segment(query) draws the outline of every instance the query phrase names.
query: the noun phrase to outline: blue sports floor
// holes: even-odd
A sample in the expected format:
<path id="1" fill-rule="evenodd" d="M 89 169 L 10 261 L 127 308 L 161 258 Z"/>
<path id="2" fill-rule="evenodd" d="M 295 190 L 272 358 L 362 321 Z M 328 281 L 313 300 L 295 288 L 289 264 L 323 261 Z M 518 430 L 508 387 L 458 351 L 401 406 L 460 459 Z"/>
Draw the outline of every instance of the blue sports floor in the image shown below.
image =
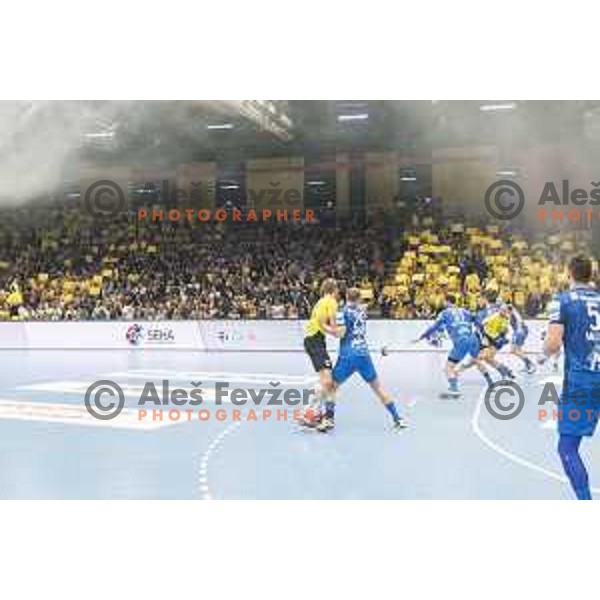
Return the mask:
<path id="1" fill-rule="evenodd" d="M 292 422 L 215 420 L 156 424 L 142 427 L 134 420 L 118 419 L 124 426 L 85 420 L 84 391 L 94 380 L 111 379 L 126 389 L 126 411 L 136 411 L 140 384 L 170 378 L 171 387 L 190 387 L 190 381 L 202 381 L 205 391 L 217 380 L 227 379 L 232 387 L 268 386 L 270 381 L 281 381 L 283 386 L 297 386 L 315 378 L 303 353 L 204 353 L 138 350 L 134 351 L 5 351 L 0 354 L 3 367 L 0 388 L 0 498 L 11 499 L 559 499 L 571 497 L 555 452 L 556 436 L 551 423 L 538 421 L 536 403 L 542 382 L 561 378 L 546 367 L 533 376 L 521 375 L 519 381 L 526 391 L 527 403 L 522 413 L 513 421 L 494 420 L 482 406 L 483 383 L 477 372 L 468 372 L 463 379 L 463 399 L 442 401 L 438 396 L 445 386 L 442 372 L 445 355 L 431 352 L 401 353 L 375 359 L 382 381 L 402 402 L 411 427 L 399 433 L 390 432 L 388 416 L 362 381 L 355 377 L 340 391 L 336 430 L 327 435 L 301 429 Z M 592 484 L 600 485 L 600 451 L 593 439 L 585 444 L 584 455 L 591 468 Z M 202 407 L 214 411 L 209 396 Z"/>

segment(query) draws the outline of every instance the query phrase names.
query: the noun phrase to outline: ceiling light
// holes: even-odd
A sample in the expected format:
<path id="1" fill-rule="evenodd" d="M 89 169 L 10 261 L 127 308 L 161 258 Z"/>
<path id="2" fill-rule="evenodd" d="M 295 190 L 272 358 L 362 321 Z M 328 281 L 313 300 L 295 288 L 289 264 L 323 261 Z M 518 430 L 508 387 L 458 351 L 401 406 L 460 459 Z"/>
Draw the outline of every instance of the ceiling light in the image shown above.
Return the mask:
<path id="1" fill-rule="evenodd" d="M 350 121 L 365 120 L 369 118 L 369 117 L 368 113 L 356 113 L 358 114 L 344 115 L 338 115 L 337 119 L 342 122 L 343 121 Z"/>
<path id="2" fill-rule="evenodd" d="M 512 110 L 516 108 L 516 103 L 512 102 L 511 103 L 491 104 L 482 105 L 478 108 L 483 112 L 498 111 L 503 111 Z"/>

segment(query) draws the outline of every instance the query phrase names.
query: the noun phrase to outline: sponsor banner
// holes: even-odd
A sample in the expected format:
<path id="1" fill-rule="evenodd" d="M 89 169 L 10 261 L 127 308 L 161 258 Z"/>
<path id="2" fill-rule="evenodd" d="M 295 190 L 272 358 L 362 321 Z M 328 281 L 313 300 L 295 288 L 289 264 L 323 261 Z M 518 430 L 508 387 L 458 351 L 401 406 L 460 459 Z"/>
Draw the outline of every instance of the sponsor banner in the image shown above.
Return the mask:
<path id="1" fill-rule="evenodd" d="M 202 343 L 196 322 L 181 321 L 141 322 L 79 322 L 25 323 L 26 347 L 34 349 L 181 349 L 202 350 Z"/>
<path id="2" fill-rule="evenodd" d="M 268 321 L 243 321 L 204 321 L 199 324 L 206 350 L 215 351 L 303 351 L 303 345 L 305 321 L 272 320 Z M 368 321 L 368 338 L 372 348 L 380 348 L 384 345 L 400 349 L 415 349 L 410 343 L 429 325 L 429 321 L 386 321 Z M 335 352 L 338 346 L 337 339 L 327 336 L 327 346 L 330 351 Z"/>
<path id="3" fill-rule="evenodd" d="M 303 334 L 304 321 L 243 321 L 201 321 L 199 325 L 205 349 L 211 351 L 293 351 L 302 350 L 304 333 Z"/>
<path id="4" fill-rule="evenodd" d="M 123 335 L 129 347 L 154 348 L 168 348 L 202 350 L 202 342 L 197 323 L 192 321 L 168 321 L 166 322 L 144 322 L 121 324 L 120 330 L 116 334 L 120 341 Z"/>
<path id="5" fill-rule="evenodd" d="M 219 321 L 100 322 L 12 322 L 0 323 L 0 349 L 150 349 L 207 351 L 303 351 L 304 321 Z M 385 346 L 392 351 L 412 351 L 435 350 L 425 343 L 416 345 L 412 343 L 432 322 L 423 320 L 405 321 L 373 320 L 368 322 L 368 337 L 371 348 L 376 351 Z M 542 344 L 542 334 L 546 328 L 546 321 L 528 321 L 529 335 L 524 349 L 531 352 L 540 352 Z M 328 338 L 329 351 L 335 351 L 338 345 L 336 339 Z M 447 351 L 450 343 L 445 339 L 439 351 Z"/>
<path id="6" fill-rule="evenodd" d="M 211 351 L 303 351 L 304 321 L 273 321 L 204 321 L 199 323 L 205 349 Z M 371 349 L 378 352 L 383 346 L 393 351 L 410 351 L 437 350 L 423 342 L 417 345 L 413 343 L 433 321 L 429 320 L 392 321 L 388 320 L 370 320 L 367 325 L 367 335 Z M 541 348 L 542 332 L 546 330 L 547 322 L 542 320 L 527 322 L 530 331 L 525 347 L 526 351 L 539 352 Z M 328 336 L 327 343 L 328 349 L 333 352 L 337 349 L 338 341 Z M 438 351 L 447 352 L 450 346 L 449 340 L 444 339 Z"/>

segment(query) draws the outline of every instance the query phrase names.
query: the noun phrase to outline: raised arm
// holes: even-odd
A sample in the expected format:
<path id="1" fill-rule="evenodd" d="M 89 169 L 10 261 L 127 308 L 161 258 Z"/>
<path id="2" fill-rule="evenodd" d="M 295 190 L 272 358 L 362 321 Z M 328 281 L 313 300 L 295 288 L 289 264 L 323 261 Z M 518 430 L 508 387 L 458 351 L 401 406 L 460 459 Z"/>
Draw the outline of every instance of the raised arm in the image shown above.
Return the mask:
<path id="1" fill-rule="evenodd" d="M 440 330 L 444 325 L 443 316 L 443 312 L 435 321 L 432 325 L 425 330 L 417 340 L 420 341 L 429 337 L 433 334 Z"/>

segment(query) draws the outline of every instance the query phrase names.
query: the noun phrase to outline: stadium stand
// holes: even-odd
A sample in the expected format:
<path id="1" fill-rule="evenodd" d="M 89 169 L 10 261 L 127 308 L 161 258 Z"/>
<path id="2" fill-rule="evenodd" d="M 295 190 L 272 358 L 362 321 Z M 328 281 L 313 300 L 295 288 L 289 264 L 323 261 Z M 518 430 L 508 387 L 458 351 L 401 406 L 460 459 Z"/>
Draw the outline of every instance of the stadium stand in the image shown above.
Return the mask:
<path id="1" fill-rule="evenodd" d="M 587 240 L 572 230 L 544 238 L 544 243 L 530 243 L 521 234 L 493 225 L 477 228 L 461 222 L 444 223 L 442 217 L 430 215 L 401 227 L 391 222 L 358 226 L 319 227 L 300 223 L 201 223 L 139 222 L 127 212 L 109 222 L 95 221 L 75 202 L 59 202 L 3 209 L 0 222 L 0 320 L 105 320 L 245 318 L 307 318 L 309 307 L 316 301 L 319 282 L 325 277 L 334 277 L 347 285 L 358 285 L 372 318 L 430 318 L 443 306 L 445 291 L 459 292 L 466 307 L 476 309 L 481 290 L 493 288 L 530 318 L 542 314 L 552 291 L 565 286 L 565 262 L 570 254 L 586 250 Z"/>

